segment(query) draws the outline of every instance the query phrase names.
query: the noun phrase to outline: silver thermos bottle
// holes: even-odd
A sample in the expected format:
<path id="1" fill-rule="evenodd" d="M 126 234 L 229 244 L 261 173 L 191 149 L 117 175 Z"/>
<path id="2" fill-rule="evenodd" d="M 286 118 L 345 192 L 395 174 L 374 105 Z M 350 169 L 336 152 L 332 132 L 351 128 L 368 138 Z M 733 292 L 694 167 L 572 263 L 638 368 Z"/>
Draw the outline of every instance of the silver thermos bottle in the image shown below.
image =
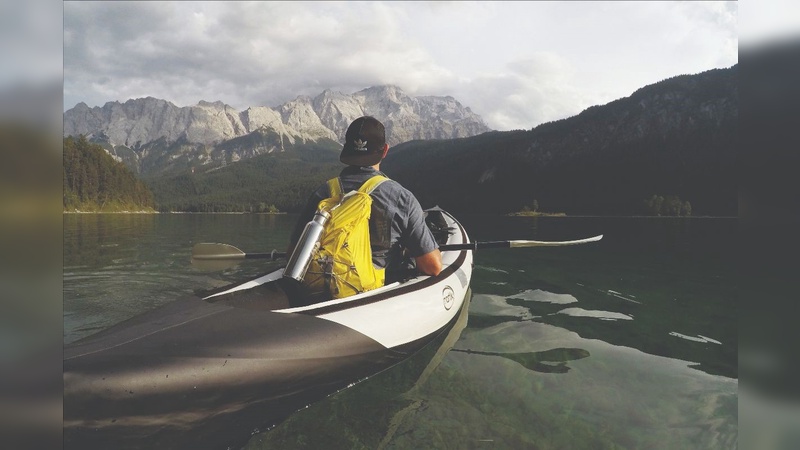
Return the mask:
<path id="1" fill-rule="evenodd" d="M 312 256 L 318 245 L 322 232 L 327 221 L 330 217 L 329 213 L 325 211 L 317 211 L 313 219 L 307 223 L 295 248 L 290 257 L 284 272 L 284 277 L 288 277 L 301 282 L 309 266 Z"/>

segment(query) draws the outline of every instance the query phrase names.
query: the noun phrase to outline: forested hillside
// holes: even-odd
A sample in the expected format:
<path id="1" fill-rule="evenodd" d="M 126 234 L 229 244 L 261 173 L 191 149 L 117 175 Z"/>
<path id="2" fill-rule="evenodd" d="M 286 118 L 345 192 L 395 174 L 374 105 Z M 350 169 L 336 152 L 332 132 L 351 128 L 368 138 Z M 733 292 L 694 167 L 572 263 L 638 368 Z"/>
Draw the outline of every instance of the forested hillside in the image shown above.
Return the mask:
<path id="1" fill-rule="evenodd" d="M 260 155 L 205 172 L 197 169 L 189 169 L 178 175 L 144 179 L 153 191 L 159 211 L 214 212 L 256 212 L 295 211 L 300 209 L 316 186 L 337 175 L 343 166 L 338 160 L 341 145 L 326 139 L 293 145 L 288 151 Z"/>
<path id="2" fill-rule="evenodd" d="M 63 206 L 65 211 L 133 211 L 152 210 L 154 206 L 153 196 L 144 183 L 137 179 L 123 163 L 115 161 L 100 145 L 90 143 L 83 137 L 76 138 L 68 137 L 63 140 Z"/>
<path id="3" fill-rule="evenodd" d="M 540 211 L 606 215 L 688 215 L 736 216 L 737 212 L 736 155 L 738 120 L 738 92 L 737 71 L 735 67 L 674 77 L 638 90 L 630 96 L 601 106 L 594 106 L 573 117 L 541 125 L 531 130 L 492 132 L 463 139 L 409 142 L 395 147 L 381 166 L 388 174 L 416 193 L 423 206 L 438 205 L 452 211 L 492 213 L 506 213 L 536 206 Z"/>

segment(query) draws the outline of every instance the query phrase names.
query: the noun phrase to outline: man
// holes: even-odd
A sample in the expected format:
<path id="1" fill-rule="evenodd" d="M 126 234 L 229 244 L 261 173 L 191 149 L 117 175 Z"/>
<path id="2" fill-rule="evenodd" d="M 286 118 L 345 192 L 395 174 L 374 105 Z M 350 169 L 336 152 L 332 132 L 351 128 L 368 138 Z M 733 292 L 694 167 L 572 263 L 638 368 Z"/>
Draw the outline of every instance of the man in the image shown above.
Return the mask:
<path id="1" fill-rule="evenodd" d="M 396 281 L 407 273 L 405 255 L 413 258 L 418 271 L 428 275 L 438 275 L 442 269 L 441 253 L 431 232 L 425 223 L 423 211 L 418 201 L 412 193 L 395 181 L 387 180 L 376 187 L 372 192 L 372 208 L 369 222 L 370 238 L 374 267 L 385 269 L 386 284 Z M 364 116 L 353 121 L 346 132 L 345 141 L 339 160 L 349 166 L 342 170 L 339 176 L 342 192 L 346 193 L 359 188 L 362 184 L 375 175 L 383 175 L 380 171 L 380 164 L 390 148 L 386 143 L 384 125 L 374 117 Z M 296 245 L 306 223 L 311 220 L 321 200 L 330 197 L 328 185 L 324 184 L 312 194 L 301 214 L 290 240 L 290 249 Z"/>

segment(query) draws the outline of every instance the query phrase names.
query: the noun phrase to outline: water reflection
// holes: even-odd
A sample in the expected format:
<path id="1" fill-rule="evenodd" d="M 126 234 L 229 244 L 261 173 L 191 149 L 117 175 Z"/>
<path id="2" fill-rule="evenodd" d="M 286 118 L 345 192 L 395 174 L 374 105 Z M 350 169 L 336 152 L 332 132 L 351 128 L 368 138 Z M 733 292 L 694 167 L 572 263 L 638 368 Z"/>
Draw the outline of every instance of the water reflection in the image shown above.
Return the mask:
<path id="1" fill-rule="evenodd" d="M 574 317 L 587 317 L 596 318 L 602 320 L 608 320 L 612 321 L 617 320 L 633 320 L 632 316 L 615 312 L 592 310 L 586 310 L 582 308 L 568 308 L 558 311 L 558 314 L 565 314 Z"/>
<path id="2" fill-rule="evenodd" d="M 468 323 L 472 291 L 467 291 L 464 307 L 449 332 L 441 335 L 418 353 L 394 367 L 337 393 L 298 412 L 273 428 L 255 435 L 243 449 L 247 450 L 279 448 L 283 449 L 320 448 L 397 448 L 395 441 L 406 433 L 404 429 L 429 407 L 430 401 L 428 389 L 439 389 L 439 377 L 448 360 L 452 348 L 459 340 Z"/>
<path id="3" fill-rule="evenodd" d="M 395 434 L 408 415 L 412 414 L 424 407 L 426 398 L 420 392 L 428 380 L 442 363 L 448 352 L 453 351 L 453 347 L 459 339 L 463 330 L 467 327 L 469 306 L 472 298 L 472 293 L 469 289 L 465 298 L 464 305 L 455 325 L 447 335 L 438 349 L 417 380 L 409 390 L 398 397 L 410 402 L 407 406 L 396 412 L 390 421 L 387 429 L 377 448 L 382 449 L 386 448 L 393 439 Z"/>
<path id="4" fill-rule="evenodd" d="M 725 304 L 727 291 L 732 290 L 731 285 L 720 285 L 710 280 L 693 281 L 682 278 L 664 280 L 662 274 L 652 272 L 635 274 L 636 282 L 620 286 L 618 273 L 610 279 L 594 272 L 585 273 L 579 280 L 569 276 L 570 271 L 545 281 L 537 277 L 539 264 L 533 263 L 515 265 L 516 270 L 507 270 L 508 264 L 499 264 L 497 268 L 477 271 L 473 283 L 475 290 L 501 292 L 505 295 L 475 293 L 477 300 L 473 302 L 471 328 L 491 328 L 505 323 L 534 321 L 573 331 L 585 338 L 598 339 L 611 344 L 635 348 L 650 354 L 694 362 L 694 369 L 735 378 L 738 376 L 736 333 L 734 309 Z M 504 285 L 484 284 L 482 278 L 495 278 L 503 270 Z"/>
<path id="5" fill-rule="evenodd" d="M 476 351 L 472 350 L 453 349 L 452 351 L 465 353 L 473 355 L 494 356 L 501 357 L 518 363 L 529 370 L 544 373 L 566 373 L 571 369 L 565 363 L 569 361 L 581 359 L 590 356 L 589 352 L 585 350 L 576 348 L 558 348 L 539 352 L 515 353 L 505 353 Z"/>

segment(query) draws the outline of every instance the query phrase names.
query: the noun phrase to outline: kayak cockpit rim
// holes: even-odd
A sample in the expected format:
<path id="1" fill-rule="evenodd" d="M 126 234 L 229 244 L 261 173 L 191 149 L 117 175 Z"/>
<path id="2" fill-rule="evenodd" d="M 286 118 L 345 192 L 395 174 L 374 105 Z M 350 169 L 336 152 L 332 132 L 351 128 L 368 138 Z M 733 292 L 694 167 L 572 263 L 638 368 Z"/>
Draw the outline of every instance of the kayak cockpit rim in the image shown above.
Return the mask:
<path id="1" fill-rule="evenodd" d="M 400 282 L 394 282 L 379 288 L 341 299 L 334 299 L 314 304 L 273 310 L 277 313 L 296 313 L 316 315 L 383 300 L 389 297 L 423 288 L 439 282 L 455 273 L 465 261 L 468 249 L 456 252 L 445 252 L 442 259 L 443 267 L 441 272 L 438 276 L 419 275 L 413 278 Z M 238 291 L 251 289 L 283 278 L 284 267 L 279 269 L 252 280 L 247 281 L 231 287 L 223 288 L 219 291 L 203 297 L 202 300 L 214 303 L 213 298 Z M 462 243 L 467 241 L 466 231 L 460 223 L 448 213 L 444 213 L 450 218 L 452 228 L 457 229 L 458 233 L 451 233 L 447 243 Z"/>

